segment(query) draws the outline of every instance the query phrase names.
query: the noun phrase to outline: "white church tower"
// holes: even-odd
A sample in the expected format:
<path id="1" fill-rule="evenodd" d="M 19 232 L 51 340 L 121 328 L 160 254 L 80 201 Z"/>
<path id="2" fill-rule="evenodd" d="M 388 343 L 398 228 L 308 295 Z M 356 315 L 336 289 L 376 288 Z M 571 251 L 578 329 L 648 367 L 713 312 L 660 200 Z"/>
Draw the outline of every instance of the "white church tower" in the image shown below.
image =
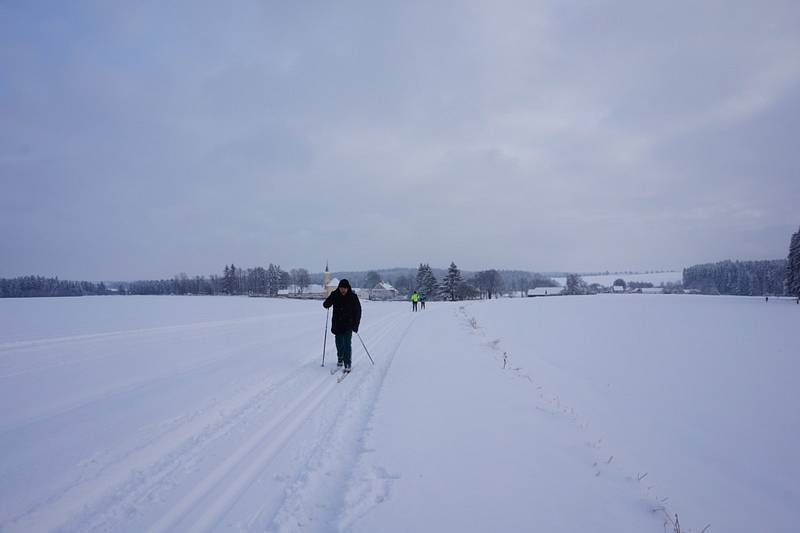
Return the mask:
<path id="1" fill-rule="evenodd" d="M 332 284 L 331 274 L 329 270 L 328 262 L 326 259 L 326 263 L 323 281 L 323 291 L 326 298 L 337 288 Z M 336 283 L 338 284 L 338 280 Z"/>

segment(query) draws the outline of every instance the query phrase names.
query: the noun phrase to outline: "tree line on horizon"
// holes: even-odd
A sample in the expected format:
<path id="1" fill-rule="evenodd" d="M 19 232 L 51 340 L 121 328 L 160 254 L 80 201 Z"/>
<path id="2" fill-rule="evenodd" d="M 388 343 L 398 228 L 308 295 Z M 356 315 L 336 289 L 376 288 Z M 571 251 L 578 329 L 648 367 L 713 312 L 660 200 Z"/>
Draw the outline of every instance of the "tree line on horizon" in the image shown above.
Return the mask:
<path id="1" fill-rule="evenodd" d="M 170 279 L 142 280 L 127 282 L 96 283 L 84 281 L 67 281 L 39 276 L 26 276 L 8 279 L 0 278 L 0 297 L 47 297 L 105 295 L 248 295 L 278 296 L 279 292 L 291 288 L 298 293 L 303 293 L 313 282 L 322 283 L 322 274 L 311 275 L 307 269 L 301 268 L 285 271 L 278 265 L 270 263 L 268 267 L 243 268 L 225 264 L 222 275 L 198 276 L 191 277 L 182 272 Z M 518 291 L 522 293 L 536 286 L 558 286 L 554 280 L 535 273 L 491 269 L 475 273 L 467 279 L 452 261 L 450 266 L 438 279 L 433 268 L 428 264 L 420 263 L 416 273 L 400 274 L 393 279 L 383 279 L 377 271 L 367 271 L 364 275 L 356 274 L 351 282 L 354 287 L 373 288 L 380 282 L 389 282 L 403 295 L 410 294 L 414 290 L 418 290 L 430 300 L 458 300 L 495 297 L 505 291 Z"/>
<path id="2" fill-rule="evenodd" d="M 800 229 L 791 236 L 788 259 L 753 261 L 725 261 L 695 265 L 683 270 L 683 285 L 685 289 L 698 291 L 704 294 L 757 296 L 785 295 L 800 298 Z"/>
<path id="3" fill-rule="evenodd" d="M 40 276 L 31 275 L 7 279 L 0 277 L 0 298 L 31 297 L 59 297 L 74 296 L 103 295 L 112 293 L 103 282 L 97 283 L 85 281 L 75 281 L 61 280 L 57 277 L 51 278 Z"/>
<path id="4" fill-rule="evenodd" d="M 683 283 L 684 289 L 698 291 L 703 294 L 720 295 L 760 296 L 772 295 L 779 296 L 786 294 L 785 284 L 787 271 L 787 260 L 782 258 L 777 260 L 749 261 L 733 261 L 729 260 L 713 263 L 694 265 L 683 270 Z"/>
<path id="5" fill-rule="evenodd" d="M 306 269 L 294 269 L 285 272 L 279 265 L 271 263 L 267 267 L 241 268 L 233 264 L 224 266 L 222 275 L 213 274 L 208 277 L 198 276 L 191 278 L 184 273 L 176 275 L 173 279 L 136 281 L 128 283 L 119 283 L 119 293 L 133 295 L 252 295 L 277 296 L 280 291 L 295 285 L 301 291 L 310 284 L 310 275 Z"/>
<path id="6" fill-rule="evenodd" d="M 222 275 L 199 276 L 191 277 L 182 272 L 171 279 L 118 282 L 109 287 L 104 282 L 71 281 L 32 275 L 6 279 L 0 277 L 0 298 L 81 296 L 119 294 L 144 295 L 254 295 L 277 296 L 280 291 L 292 287 L 300 294 L 314 281 L 321 282 L 321 274 L 311 275 L 307 269 L 301 268 L 285 271 L 271 262 L 267 268 L 259 267 L 245 269 L 226 264 Z M 786 295 L 800 298 L 800 229 L 791 236 L 788 259 L 757 261 L 725 261 L 690 266 L 683 270 L 682 289 L 696 290 L 705 294 L 747 295 L 751 296 Z M 429 264 L 420 263 L 415 275 L 399 274 L 394 280 L 384 280 L 377 271 L 369 271 L 352 284 L 356 287 L 372 288 L 381 281 L 392 283 L 401 294 L 408 294 L 413 290 L 418 290 L 429 299 L 450 301 L 493 297 L 510 292 L 525 294 L 530 288 L 559 285 L 552 279 L 535 273 L 491 269 L 477 272 L 467 279 L 452 261 L 439 280 Z M 576 274 L 567 274 L 565 294 L 590 294 L 593 289 Z"/>

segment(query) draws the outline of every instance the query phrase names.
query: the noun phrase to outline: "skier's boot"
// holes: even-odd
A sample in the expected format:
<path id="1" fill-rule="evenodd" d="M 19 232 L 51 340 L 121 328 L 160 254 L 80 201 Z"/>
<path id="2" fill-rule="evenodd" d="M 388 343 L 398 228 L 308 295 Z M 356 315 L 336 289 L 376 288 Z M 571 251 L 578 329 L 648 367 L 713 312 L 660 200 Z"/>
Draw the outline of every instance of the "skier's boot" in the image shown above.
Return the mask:
<path id="1" fill-rule="evenodd" d="M 349 366 L 345 366 L 343 371 L 344 373 L 348 373 L 351 372 L 351 367 Z"/>

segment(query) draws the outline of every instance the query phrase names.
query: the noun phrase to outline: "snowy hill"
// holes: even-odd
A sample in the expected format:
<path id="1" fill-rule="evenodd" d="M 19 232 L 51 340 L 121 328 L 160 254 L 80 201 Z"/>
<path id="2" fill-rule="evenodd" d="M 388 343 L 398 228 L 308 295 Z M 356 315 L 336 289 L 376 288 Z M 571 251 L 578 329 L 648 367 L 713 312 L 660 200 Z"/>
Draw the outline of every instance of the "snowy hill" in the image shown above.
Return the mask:
<path id="1" fill-rule="evenodd" d="M 123 297 L 0 301 L 0 531 L 435 531 L 662 532 L 665 517 L 679 513 L 683 530 L 698 532 L 710 523 L 709 532 L 795 531 L 800 519 L 795 486 L 800 466 L 794 450 L 800 433 L 799 390 L 795 385 L 800 339 L 792 334 L 800 308 L 790 300 L 735 297 L 695 297 L 638 295 L 499 300 L 463 303 L 429 303 L 427 311 L 412 313 L 406 303 L 365 302 L 361 334 L 377 364 L 372 366 L 355 338 L 353 374 L 340 384 L 327 372 L 335 358 L 332 336 L 327 339 L 327 368 L 320 368 L 325 314 L 319 302 L 227 297 Z"/>

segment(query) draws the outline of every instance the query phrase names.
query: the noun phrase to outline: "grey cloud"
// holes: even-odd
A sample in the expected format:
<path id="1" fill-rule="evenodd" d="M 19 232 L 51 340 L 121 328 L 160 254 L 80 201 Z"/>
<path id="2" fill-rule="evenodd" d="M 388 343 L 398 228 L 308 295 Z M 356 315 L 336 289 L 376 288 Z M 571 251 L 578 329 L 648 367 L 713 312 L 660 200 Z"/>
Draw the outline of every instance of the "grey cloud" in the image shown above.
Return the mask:
<path id="1" fill-rule="evenodd" d="M 796 148 L 800 75 L 800 10 L 794 2 L 592 2 L 411 3 L 277 4 L 253 1 L 223 6 L 209 2 L 110 4 L 92 1 L 43 11 L 33 6 L 0 6 L 0 66 L 8 81 L 0 89 L 0 182 L 7 193 L 0 200 L 0 276 L 44 271 L 79 278 L 133 278 L 216 272 L 226 261 L 249 266 L 271 262 L 317 269 L 326 257 L 342 270 L 455 261 L 466 269 L 493 267 L 582 270 L 673 267 L 730 257 L 768 258 L 785 256 L 800 194 Z"/>

